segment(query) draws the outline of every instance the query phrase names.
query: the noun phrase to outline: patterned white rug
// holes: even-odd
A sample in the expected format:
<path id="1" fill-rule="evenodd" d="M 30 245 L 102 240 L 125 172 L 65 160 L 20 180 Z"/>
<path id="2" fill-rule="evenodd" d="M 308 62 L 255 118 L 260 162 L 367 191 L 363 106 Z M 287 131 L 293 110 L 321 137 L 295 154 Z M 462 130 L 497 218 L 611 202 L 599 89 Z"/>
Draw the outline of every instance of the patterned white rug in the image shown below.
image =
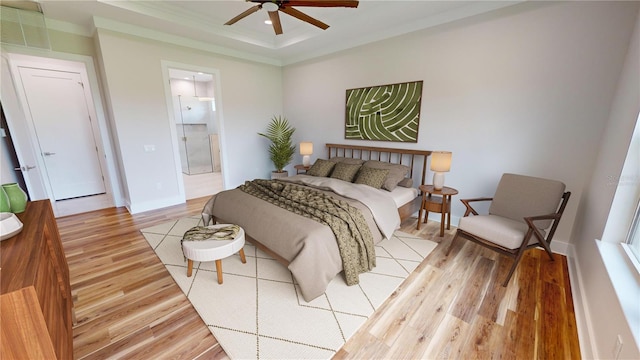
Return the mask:
<path id="1" fill-rule="evenodd" d="M 330 359 L 358 329 L 435 247 L 437 243 L 397 231 L 391 240 L 384 240 L 376 246 L 377 266 L 373 271 L 360 275 L 360 284 L 353 286 L 347 286 L 341 273 L 331 282 L 325 294 L 308 303 L 304 301 L 290 271 L 276 261 L 247 242 L 244 249 L 247 261 L 244 265 L 237 254 L 222 260 L 224 284 L 218 284 L 214 262 L 194 262 L 193 277 L 186 277 L 187 265 L 183 258 L 180 242 L 185 231 L 202 223 L 199 217 L 188 217 L 141 230 L 145 237 L 231 359 Z"/>

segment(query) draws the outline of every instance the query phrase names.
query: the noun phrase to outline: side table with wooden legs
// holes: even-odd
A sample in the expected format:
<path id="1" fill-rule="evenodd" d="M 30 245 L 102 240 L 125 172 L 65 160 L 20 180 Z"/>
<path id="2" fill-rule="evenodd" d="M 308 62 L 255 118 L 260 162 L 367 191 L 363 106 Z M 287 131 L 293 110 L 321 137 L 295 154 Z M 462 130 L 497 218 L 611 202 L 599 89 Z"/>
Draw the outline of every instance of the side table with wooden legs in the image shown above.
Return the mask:
<path id="1" fill-rule="evenodd" d="M 308 166 L 306 166 L 302 164 L 298 164 L 293 167 L 296 169 L 296 174 L 306 173 L 311 167 L 310 165 Z"/>
<path id="2" fill-rule="evenodd" d="M 417 229 L 419 230 L 421 225 L 423 212 L 426 211 L 424 218 L 424 223 L 427 222 L 429 212 L 441 213 L 440 238 L 444 236 L 444 231 L 445 219 L 447 223 L 447 230 L 450 230 L 451 212 L 451 196 L 458 194 L 458 190 L 446 186 L 439 190 L 436 190 L 433 185 L 420 185 L 419 189 L 422 193 L 422 202 L 420 207 L 417 225 Z"/>

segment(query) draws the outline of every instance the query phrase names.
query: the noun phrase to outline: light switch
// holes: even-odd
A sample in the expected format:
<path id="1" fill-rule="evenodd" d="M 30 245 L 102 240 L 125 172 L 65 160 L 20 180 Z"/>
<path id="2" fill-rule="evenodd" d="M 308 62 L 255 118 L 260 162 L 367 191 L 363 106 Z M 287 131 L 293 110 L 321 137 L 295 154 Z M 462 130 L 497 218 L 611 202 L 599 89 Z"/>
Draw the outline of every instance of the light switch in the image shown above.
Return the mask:
<path id="1" fill-rule="evenodd" d="M 151 152 L 155 151 L 155 145 L 144 145 L 144 148 L 145 152 Z"/>

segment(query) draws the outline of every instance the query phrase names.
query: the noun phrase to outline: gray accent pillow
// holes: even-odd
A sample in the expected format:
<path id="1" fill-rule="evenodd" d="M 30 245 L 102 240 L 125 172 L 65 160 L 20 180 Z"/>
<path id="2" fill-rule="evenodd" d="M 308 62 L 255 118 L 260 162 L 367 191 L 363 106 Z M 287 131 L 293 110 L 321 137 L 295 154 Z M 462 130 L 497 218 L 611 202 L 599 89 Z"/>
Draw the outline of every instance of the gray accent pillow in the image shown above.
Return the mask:
<path id="1" fill-rule="evenodd" d="M 354 183 L 359 184 L 364 184 L 375 188 L 380 189 L 384 183 L 389 171 L 388 169 L 381 169 L 362 166 L 354 182 Z"/>
<path id="2" fill-rule="evenodd" d="M 393 164 L 385 162 L 374 160 L 369 160 L 364 163 L 362 167 L 368 167 L 380 169 L 385 169 L 389 170 L 389 172 L 382 187 L 382 188 L 386 190 L 391 191 L 397 186 L 399 182 L 403 180 L 411 169 L 407 166 L 398 164 Z"/>
<path id="3" fill-rule="evenodd" d="M 338 163 L 357 164 L 363 164 L 365 161 L 361 159 L 354 158 L 340 157 L 333 157 L 327 160 L 329 161 Z"/>
<path id="4" fill-rule="evenodd" d="M 350 164 L 342 162 L 338 162 L 334 167 L 330 177 L 342 180 L 349 182 L 352 182 L 362 165 L 356 164 Z"/>
<path id="5" fill-rule="evenodd" d="M 328 177 L 336 164 L 336 163 L 321 159 L 317 159 L 311 167 L 306 173 L 308 175 L 323 177 Z"/>
<path id="6" fill-rule="evenodd" d="M 411 178 L 405 178 L 399 182 L 398 185 L 399 186 L 408 188 L 412 188 L 413 186 L 413 179 Z"/>

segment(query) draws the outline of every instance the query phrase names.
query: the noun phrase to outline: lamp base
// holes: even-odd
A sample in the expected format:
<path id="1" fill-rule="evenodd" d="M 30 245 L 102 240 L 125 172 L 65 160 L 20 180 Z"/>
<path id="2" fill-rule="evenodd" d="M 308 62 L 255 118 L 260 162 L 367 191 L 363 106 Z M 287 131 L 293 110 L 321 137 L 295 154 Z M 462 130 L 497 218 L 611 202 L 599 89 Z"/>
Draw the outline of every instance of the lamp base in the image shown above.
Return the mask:
<path id="1" fill-rule="evenodd" d="M 439 172 L 435 172 L 433 178 L 433 185 L 436 190 L 442 190 L 442 189 L 444 186 L 444 177 L 445 179 L 444 173 Z"/>
<path id="2" fill-rule="evenodd" d="M 304 155 L 303 158 L 303 166 L 308 167 L 306 166 L 310 166 L 310 156 L 308 155 Z"/>

